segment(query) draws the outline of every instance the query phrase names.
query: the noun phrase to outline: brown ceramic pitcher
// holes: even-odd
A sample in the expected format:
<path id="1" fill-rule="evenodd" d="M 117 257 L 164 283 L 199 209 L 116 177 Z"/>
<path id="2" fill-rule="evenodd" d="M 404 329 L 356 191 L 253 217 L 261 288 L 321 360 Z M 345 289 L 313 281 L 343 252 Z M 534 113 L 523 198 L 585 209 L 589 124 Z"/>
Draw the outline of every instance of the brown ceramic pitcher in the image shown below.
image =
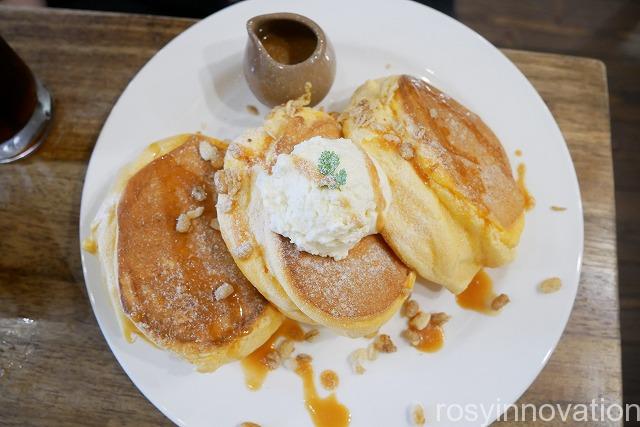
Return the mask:
<path id="1" fill-rule="evenodd" d="M 274 13 L 254 17 L 247 22 L 248 40 L 243 64 L 244 74 L 251 90 L 260 101 L 269 106 L 280 105 L 291 99 L 297 98 L 304 94 L 305 83 L 309 81 L 312 85 L 311 105 L 315 105 L 323 99 L 328 92 L 334 80 L 336 67 L 335 55 L 332 46 L 322 29 L 312 19 L 293 13 Z"/>

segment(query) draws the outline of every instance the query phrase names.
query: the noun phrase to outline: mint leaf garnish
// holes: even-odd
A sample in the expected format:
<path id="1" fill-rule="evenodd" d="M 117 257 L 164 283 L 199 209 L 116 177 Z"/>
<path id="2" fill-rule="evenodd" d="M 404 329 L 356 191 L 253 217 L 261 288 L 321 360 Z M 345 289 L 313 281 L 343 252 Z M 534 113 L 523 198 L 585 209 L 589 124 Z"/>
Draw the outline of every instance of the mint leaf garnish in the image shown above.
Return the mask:
<path id="1" fill-rule="evenodd" d="M 340 189 L 340 187 L 346 184 L 347 174 L 346 170 L 342 169 L 336 173 L 336 170 L 340 163 L 340 158 L 334 151 L 323 151 L 319 157 L 317 166 L 320 173 L 330 179 L 323 180 L 321 186 L 330 188 L 331 189 Z"/>

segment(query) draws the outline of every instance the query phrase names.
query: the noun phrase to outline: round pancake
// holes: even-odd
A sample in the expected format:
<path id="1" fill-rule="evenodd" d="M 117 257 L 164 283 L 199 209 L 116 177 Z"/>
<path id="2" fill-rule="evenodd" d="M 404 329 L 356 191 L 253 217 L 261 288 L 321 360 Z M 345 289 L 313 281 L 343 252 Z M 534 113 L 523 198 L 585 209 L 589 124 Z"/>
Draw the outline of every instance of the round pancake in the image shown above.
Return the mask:
<path id="1" fill-rule="evenodd" d="M 112 266 L 111 278 L 117 278 L 117 288 L 123 312 L 154 343 L 175 352 L 204 371 L 210 371 L 229 361 L 244 357 L 265 342 L 281 324 L 283 318 L 244 277 L 233 261 L 219 232 L 210 225 L 216 215 L 215 204 L 216 194 L 212 179 L 215 168 L 213 162 L 203 160 L 199 153 L 199 141 L 207 141 L 224 153 L 226 143 L 199 135 L 181 135 L 152 145 L 123 175 L 116 187 L 117 206 L 112 204 L 107 215 L 102 217 L 104 223 L 98 245 L 100 253 L 108 267 Z M 203 207 L 202 215 L 192 220 L 188 232 L 178 232 L 175 227 L 178 216 L 197 207 Z M 213 292 L 223 283 L 230 284 L 235 292 L 218 302 Z M 195 187 L 203 188 L 205 197 L 191 195 Z"/>
<path id="2" fill-rule="evenodd" d="M 329 114 L 303 106 L 306 101 L 298 100 L 273 110 L 267 118 L 263 127 L 248 133 L 231 145 L 225 157 L 224 177 L 228 188 L 227 194 L 220 194 L 217 206 L 222 234 L 235 260 L 247 278 L 272 302 L 288 316 L 325 325 L 344 335 L 361 336 L 374 332 L 397 310 L 411 290 L 415 276 L 394 254 L 379 235 L 366 237 L 350 251 L 346 259 L 339 261 L 298 251 L 289 240 L 271 231 L 268 227 L 255 181 L 259 171 L 269 171 L 279 154 L 290 153 L 296 144 L 314 136 L 341 138 L 341 130 L 336 120 Z"/>
<path id="3" fill-rule="evenodd" d="M 424 81 L 408 76 L 394 76 L 367 82 L 357 89 L 341 118 L 344 134 L 365 149 L 369 155 L 376 159 L 388 176 L 392 191 L 392 200 L 381 234 L 404 262 L 428 280 L 443 285 L 456 294 L 463 291 L 480 268 L 501 266 L 512 259 L 524 224 L 524 199 L 514 180 L 507 157 L 498 139 L 480 118 L 446 95 Z"/>

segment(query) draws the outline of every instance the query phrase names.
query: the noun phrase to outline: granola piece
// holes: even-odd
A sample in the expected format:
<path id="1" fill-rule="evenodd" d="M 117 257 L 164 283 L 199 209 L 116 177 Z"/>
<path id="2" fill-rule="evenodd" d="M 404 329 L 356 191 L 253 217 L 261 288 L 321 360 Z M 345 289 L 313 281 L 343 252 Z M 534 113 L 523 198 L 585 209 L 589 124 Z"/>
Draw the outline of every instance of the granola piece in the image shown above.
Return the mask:
<path id="1" fill-rule="evenodd" d="M 204 209 L 205 208 L 201 206 L 192 209 L 186 212 L 186 216 L 190 219 L 195 219 L 199 217 L 203 214 Z"/>
<path id="2" fill-rule="evenodd" d="M 431 314 L 430 323 L 434 326 L 441 326 L 448 322 L 450 320 L 451 316 L 443 312 L 437 312 Z"/>
<path id="3" fill-rule="evenodd" d="M 407 299 L 404 304 L 403 303 L 401 314 L 409 318 L 411 318 L 415 316 L 419 311 L 419 307 L 418 303 L 414 300 L 410 299 Z"/>
<path id="4" fill-rule="evenodd" d="M 406 142 L 404 142 L 399 145 L 399 152 L 401 157 L 406 160 L 409 160 L 414 158 L 415 154 L 414 150 L 411 144 Z"/>
<path id="5" fill-rule="evenodd" d="M 223 282 L 222 284 L 215 289 L 214 294 L 216 301 L 220 301 L 226 298 L 234 293 L 234 289 L 233 286 L 226 282 Z"/>
<path id="6" fill-rule="evenodd" d="M 320 375 L 320 381 L 322 385 L 325 389 L 330 391 L 336 389 L 339 383 L 339 377 L 334 371 L 330 370 L 324 370 Z"/>
<path id="7" fill-rule="evenodd" d="M 414 404 L 411 410 L 411 419 L 412 425 L 417 426 L 421 426 L 425 425 L 426 421 L 425 415 L 423 406 L 420 404 Z"/>
<path id="8" fill-rule="evenodd" d="M 227 194 L 228 190 L 226 172 L 223 170 L 219 170 L 215 172 L 214 177 L 214 185 L 216 190 L 218 194 Z"/>
<path id="9" fill-rule="evenodd" d="M 511 301 L 510 300 L 509 297 L 505 294 L 503 293 L 494 298 L 491 304 L 491 306 L 492 310 L 497 311 L 501 309 L 507 304 Z"/>
<path id="10" fill-rule="evenodd" d="M 230 196 L 234 196 L 240 190 L 242 183 L 242 175 L 238 172 L 234 170 L 230 170 L 225 172 L 225 178 L 227 189 L 227 194 Z"/>
<path id="11" fill-rule="evenodd" d="M 427 313 L 420 311 L 409 321 L 409 325 L 414 329 L 419 330 L 423 330 L 429 323 L 431 318 L 431 314 Z"/>
<path id="12" fill-rule="evenodd" d="M 241 158 L 243 153 L 242 151 L 242 147 L 237 143 L 232 143 L 227 147 L 227 152 L 233 157 L 237 159 Z"/>
<path id="13" fill-rule="evenodd" d="M 412 329 L 407 329 L 402 331 L 401 335 L 405 340 L 411 344 L 411 345 L 416 346 L 420 343 L 421 339 L 419 333 Z"/>
<path id="14" fill-rule="evenodd" d="M 206 161 L 211 161 L 215 162 L 220 156 L 218 149 L 206 140 L 199 141 L 199 148 L 198 146 L 199 153 L 202 159 Z"/>
<path id="15" fill-rule="evenodd" d="M 191 220 L 188 215 L 187 215 L 183 213 L 179 215 L 176 221 L 176 231 L 181 233 L 185 233 L 189 231 L 191 223 Z"/>
<path id="16" fill-rule="evenodd" d="M 274 370 L 278 368 L 280 366 L 281 362 L 281 357 L 278 351 L 276 350 L 271 350 L 264 356 L 263 361 L 264 365 L 270 370 Z"/>
<path id="17" fill-rule="evenodd" d="M 381 334 L 376 337 L 373 343 L 376 350 L 383 353 L 392 353 L 398 350 L 397 348 L 391 339 L 389 335 L 385 334 Z"/>
<path id="18" fill-rule="evenodd" d="M 541 282 L 539 286 L 539 290 L 543 293 L 547 294 L 557 292 L 561 288 L 562 284 L 561 279 L 557 277 L 552 277 Z"/>
<path id="19" fill-rule="evenodd" d="M 259 424 L 251 422 L 242 422 L 244 423 L 240 424 L 240 427 L 262 427 Z"/>
<path id="20" fill-rule="evenodd" d="M 292 355 L 292 354 L 295 349 L 294 342 L 288 339 L 283 339 L 285 340 L 281 341 L 277 348 L 277 350 L 282 360 L 287 359 Z"/>
<path id="21" fill-rule="evenodd" d="M 191 197 L 195 200 L 200 202 L 205 200 L 207 196 L 207 194 L 205 190 L 202 186 L 194 186 L 191 192 Z"/>
<path id="22" fill-rule="evenodd" d="M 352 352 L 349 356 L 349 361 L 352 369 L 355 373 L 359 375 L 363 374 L 366 370 L 362 364 L 367 358 L 367 351 L 363 348 L 359 348 Z"/>

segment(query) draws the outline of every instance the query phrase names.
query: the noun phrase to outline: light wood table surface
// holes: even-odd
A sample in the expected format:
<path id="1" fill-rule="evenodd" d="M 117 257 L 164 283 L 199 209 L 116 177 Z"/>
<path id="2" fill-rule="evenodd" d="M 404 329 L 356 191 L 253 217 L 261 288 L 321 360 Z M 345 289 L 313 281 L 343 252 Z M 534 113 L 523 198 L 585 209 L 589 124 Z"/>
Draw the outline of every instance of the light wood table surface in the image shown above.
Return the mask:
<path id="1" fill-rule="evenodd" d="M 195 21 L 184 19 L 43 9 L 14 9 L 0 6 L 0 34 L 12 45 L 50 89 L 56 101 L 52 131 L 42 148 L 28 159 L 0 167 L 0 425 L 158 426 L 171 423 L 137 391 L 111 354 L 94 318 L 85 290 L 79 253 L 78 230 L 81 191 L 88 160 L 102 125 L 119 94 L 134 75 L 156 51 Z M 614 200 L 606 72 L 602 63 L 591 59 L 517 51 L 504 51 L 538 89 L 559 124 L 567 142 L 578 174 L 585 213 L 585 248 L 580 288 L 567 329 L 546 367 L 520 400 L 529 403 L 588 403 L 603 398 L 610 403 L 621 403 L 620 336 L 619 332 Z"/>

